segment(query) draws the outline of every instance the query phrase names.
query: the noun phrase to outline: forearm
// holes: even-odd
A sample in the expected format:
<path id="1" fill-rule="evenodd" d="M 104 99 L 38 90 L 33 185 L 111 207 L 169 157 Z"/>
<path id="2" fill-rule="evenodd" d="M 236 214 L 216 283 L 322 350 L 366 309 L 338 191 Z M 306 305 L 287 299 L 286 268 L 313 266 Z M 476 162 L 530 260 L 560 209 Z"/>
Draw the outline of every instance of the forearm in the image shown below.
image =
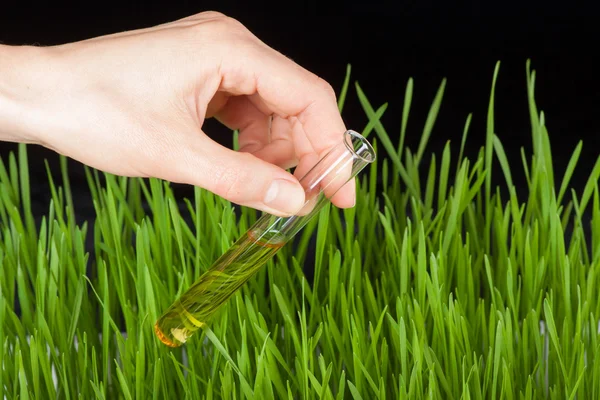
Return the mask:
<path id="1" fill-rule="evenodd" d="M 30 46 L 10 46 L 0 45 L 0 141 L 6 141 L 30 143 L 39 143 L 39 134 L 42 129 L 42 107 L 46 93 L 44 79 L 44 71 L 46 66 L 44 49 Z"/>

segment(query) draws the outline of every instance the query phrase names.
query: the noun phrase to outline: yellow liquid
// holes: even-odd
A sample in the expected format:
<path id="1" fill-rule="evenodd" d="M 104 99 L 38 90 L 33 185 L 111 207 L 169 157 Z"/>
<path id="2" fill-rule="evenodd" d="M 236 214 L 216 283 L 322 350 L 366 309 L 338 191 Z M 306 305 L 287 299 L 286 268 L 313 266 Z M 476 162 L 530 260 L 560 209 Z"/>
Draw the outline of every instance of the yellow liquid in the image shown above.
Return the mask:
<path id="1" fill-rule="evenodd" d="M 155 324 L 155 334 L 166 346 L 177 347 L 185 343 L 189 337 L 199 329 L 205 326 L 218 309 L 222 305 L 262 267 L 285 243 L 282 237 L 276 233 L 268 235 L 260 235 L 250 232 L 239 240 L 224 254 L 219 258 L 211 268 L 207 271 L 173 304 Z"/>

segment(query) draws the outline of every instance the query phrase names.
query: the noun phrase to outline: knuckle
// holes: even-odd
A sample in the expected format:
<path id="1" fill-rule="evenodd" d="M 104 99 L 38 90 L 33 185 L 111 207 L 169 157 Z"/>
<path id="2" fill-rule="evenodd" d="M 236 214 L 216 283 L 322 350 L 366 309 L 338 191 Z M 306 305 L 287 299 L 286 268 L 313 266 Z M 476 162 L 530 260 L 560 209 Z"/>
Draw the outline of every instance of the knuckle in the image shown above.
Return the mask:
<path id="1" fill-rule="evenodd" d="M 218 14 L 211 18 L 209 22 L 217 29 L 221 32 L 243 32 L 247 30 L 242 23 L 235 19 L 231 17 L 227 16 L 223 14 L 217 13 Z"/>
<path id="2" fill-rule="evenodd" d="M 212 43 L 235 43 L 239 44 L 250 37 L 248 29 L 240 22 L 233 18 L 217 12 L 210 12 L 207 16 L 192 26 L 191 33 L 193 39 L 196 40 L 201 37 Z"/>
<path id="3" fill-rule="evenodd" d="M 335 90 L 330 83 L 319 77 L 317 77 L 317 85 L 322 91 L 328 99 L 333 99 L 335 100 L 337 96 Z"/>
<path id="4" fill-rule="evenodd" d="M 209 11 L 205 11 L 198 15 L 200 16 L 207 19 L 213 19 L 226 18 L 228 17 L 224 14 L 220 12 L 212 10 L 207 10 Z"/>
<path id="5" fill-rule="evenodd" d="M 233 29 L 237 29 L 243 31 L 247 31 L 246 27 L 238 20 L 232 17 L 226 16 L 225 17 L 221 19 L 222 23 L 228 26 Z"/>

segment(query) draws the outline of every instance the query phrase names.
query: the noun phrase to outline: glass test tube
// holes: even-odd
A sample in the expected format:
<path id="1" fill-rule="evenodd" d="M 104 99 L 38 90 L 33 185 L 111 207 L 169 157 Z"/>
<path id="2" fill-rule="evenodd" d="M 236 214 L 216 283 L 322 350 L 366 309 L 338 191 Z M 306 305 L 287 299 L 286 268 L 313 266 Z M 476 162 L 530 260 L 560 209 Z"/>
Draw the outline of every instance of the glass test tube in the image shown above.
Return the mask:
<path id="1" fill-rule="evenodd" d="M 305 203 L 299 211 L 290 217 L 281 217 L 265 214 L 236 242 L 178 299 L 170 307 L 155 324 L 155 333 L 164 344 L 171 347 L 181 346 L 199 329 L 205 326 L 218 309 L 266 263 L 276 252 L 299 232 L 345 184 L 351 180 L 367 165 L 376 159 L 375 153 L 369 142 L 357 132 L 349 130 L 343 134 L 343 140 L 331 150 L 299 181 L 305 191 Z"/>

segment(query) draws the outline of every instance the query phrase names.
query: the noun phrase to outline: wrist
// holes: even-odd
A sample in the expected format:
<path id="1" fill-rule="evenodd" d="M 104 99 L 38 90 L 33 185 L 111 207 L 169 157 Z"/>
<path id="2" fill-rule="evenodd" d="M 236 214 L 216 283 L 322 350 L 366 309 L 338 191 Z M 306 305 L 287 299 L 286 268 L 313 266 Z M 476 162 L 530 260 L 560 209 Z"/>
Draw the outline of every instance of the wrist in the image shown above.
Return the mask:
<path id="1" fill-rule="evenodd" d="M 44 104 L 48 99 L 49 90 L 48 85 L 48 57 L 44 48 L 29 46 L 10 46 L 0 45 L 0 141 L 9 141 L 29 143 L 39 143 L 41 135 L 44 129 L 42 119 Z"/>

